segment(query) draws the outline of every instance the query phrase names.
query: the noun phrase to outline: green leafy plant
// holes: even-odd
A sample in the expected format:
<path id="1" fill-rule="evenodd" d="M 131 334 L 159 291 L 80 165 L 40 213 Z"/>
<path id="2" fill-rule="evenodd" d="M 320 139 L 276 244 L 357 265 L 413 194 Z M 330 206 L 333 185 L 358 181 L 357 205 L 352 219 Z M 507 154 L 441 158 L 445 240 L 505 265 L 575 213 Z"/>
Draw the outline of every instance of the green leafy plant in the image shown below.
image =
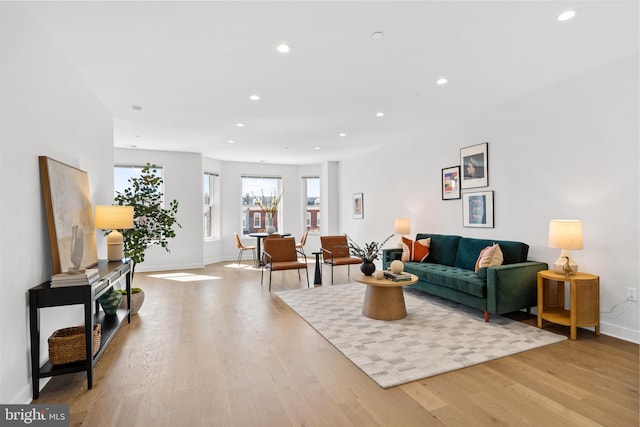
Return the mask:
<path id="1" fill-rule="evenodd" d="M 379 254 L 384 244 L 394 235 L 392 234 L 380 243 L 376 242 L 366 243 L 363 249 L 356 243 L 347 235 L 346 236 L 348 240 L 348 245 L 351 255 L 361 258 L 365 262 L 372 262 L 379 258 Z"/>
<path id="2" fill-rule="evenodd" d="M 119 205 L 134 206 L 134 225 L 132 229 L 122 230 L 124 242 L 124 255 L 133 261 L 132 276 L 135 271 L 135 265 L 144 261 L 146 249 L 153 245 L 159 245 L 169 252 L 168 244 L 170 238 L 177 236 L 173 226 L 182 227 L 177 221 L 178 202 L 174 199 L 170 202 L 168 209 L 162 207 L 163 194 L 159 189 L 164 180 L 156 174 L 158 166 L 148 163 L 141 171 L 140 176 L 128 179 L 130 186 L 121 192 L 116 192 L 115 202 Z"/>
<path id="3" fill-rule="evenodd" d="M 131 291 L 132 295 L 135 294 L 141 293 L 143 289 L 136 287 L 135 288 L 131 288 Z M 126 289 L 118 289 L 117 291 L 123 295 L 126 295 L 127 293 Z"/>

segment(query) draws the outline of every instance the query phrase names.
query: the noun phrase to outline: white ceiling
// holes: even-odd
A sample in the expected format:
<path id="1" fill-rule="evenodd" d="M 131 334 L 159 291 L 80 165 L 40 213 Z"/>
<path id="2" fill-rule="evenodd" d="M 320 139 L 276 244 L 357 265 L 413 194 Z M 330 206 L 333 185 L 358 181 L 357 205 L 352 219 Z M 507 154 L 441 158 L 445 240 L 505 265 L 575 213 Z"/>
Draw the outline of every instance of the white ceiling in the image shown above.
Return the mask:
<path id="1" fill-rule="evenodd" d="M 341 159 L 375 147 L 418 142 L 428 129 L 472 114 L 506 100 L 638 52 L 638 1 L 587 1 L 495 1 L 331 2 L 287 1 L 113 2 L 49 2 L 26 3 L 54 42 L 114 117 L 116 147 L 198 152 L 214 159 L 291 164 L 308 164 Z M 573 20 L 561 23 L 555 18 L 568 7 L 579 11 Z M 274 48 L 284 41 L 293 49 L 285 56 Z M 445 75 L 450 83 L 441 87 L 434 82 Z M 370 37 L 376 31 L 385 32 L 382 40 Z M 263 98 L 257 102 L 247 99 L 254 92 Z M 141 113 L 132 111 L 133 104 L 142 108 Z M 380 110 L 386 114 L 381 119 L 375 116 Z M 244 128 L 234 126 L 242 121 Z"/>

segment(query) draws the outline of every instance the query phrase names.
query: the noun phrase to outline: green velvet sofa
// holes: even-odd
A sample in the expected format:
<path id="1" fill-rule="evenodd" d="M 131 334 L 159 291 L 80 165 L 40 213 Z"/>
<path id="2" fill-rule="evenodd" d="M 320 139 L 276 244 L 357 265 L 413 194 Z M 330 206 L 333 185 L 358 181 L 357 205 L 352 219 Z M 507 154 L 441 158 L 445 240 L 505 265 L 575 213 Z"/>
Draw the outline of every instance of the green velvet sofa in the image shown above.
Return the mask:
<path id="1" fill-rule="evenodd" d="M 426 234 L 417 234 L 416 240 L 431 238 L 429 255 L 424 262 L 404 261 L 404 271 L 417 275 L 420 281 L 410 287 L 482 310 L 486 321 L 489 321 L 490 314 L 501 314 L 530 308 L 537 305 L 537 272 L 549 269 L 546 263 L 527 260 L 529 246 L 525 243 L 509 241 L 476 239 L 452 235 Z M 496 243 L 499 245 L 504 257 L 503 265 L 495 267 L 481 268 L 476 274 L 475 265 L 481 250 Z M 383 269 L 387 269 L 392 261 L 401 259 L 402 249 L 384 249 L 382 255 Z"/>

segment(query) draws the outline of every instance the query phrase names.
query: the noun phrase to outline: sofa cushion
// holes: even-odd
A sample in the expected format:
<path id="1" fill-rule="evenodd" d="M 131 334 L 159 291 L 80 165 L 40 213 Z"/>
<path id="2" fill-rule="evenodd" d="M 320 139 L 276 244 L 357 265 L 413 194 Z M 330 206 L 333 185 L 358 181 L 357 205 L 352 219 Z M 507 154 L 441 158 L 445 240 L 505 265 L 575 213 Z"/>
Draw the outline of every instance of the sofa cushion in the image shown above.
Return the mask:
<path id="1" fill-rule="evenodd" d="M 493 267 L 498 266 L 503 264 L 503 255 L 499 245 L 498 244 L 494 244 L 483 249 L 480 253 L 476 262 L 475 269 L 476 274 L 480 268 L 487 267 Z"/>
<path id="2" fill-rule="evenodd" d="M 520 242 L 496 240 L 492 240 L 468 238 L 460 238 L 459 244 L 454 266 L 469 270 L 474 271 L 476 262 L 480 253 L 485 247 L 490 246 L 496 243 L 499 244 L 504 258 L 503 265 L 524 262 L 527 260 L 529 245 Z M 436 252 L 432 241 L 432 252 Z"/>
<path id="3" fill-rule="evenodd" d="M 403 254 L 401 259 L 403 262 L 408 261 L 415 261 L 422 262 L 426 261 L 430 251 L 430 238 L 414 241 L 408 238 L 402 237 Z"/>
<path id="4" fill-rule="evenodd" d="M 431 238 L 430 253 L 427 261 L 430 263 L 440 264 L 448 266 L 454 266 L 456 261 L 456 256 L 458 249 L 458 244 L 461 238 L 460 236 L 450 235 L 428 234 L 416 234 L 416 240 Z M 480 251 L 479 249 L 473 262 L 475 263 L 475 259 Z M 473 265 L 470 269 L 473 270 Z"/>
<path id="5" fill-rule="evenodd" d="M 486 281 L 480 279 L 475 272 L 459 268 L 430 263 L 406 262 L 404 265 L 404 271 L 414 274 L 421 280 L 437 285 L 453 289 L 473 295 L 482 298 L 486 297 Z"/>

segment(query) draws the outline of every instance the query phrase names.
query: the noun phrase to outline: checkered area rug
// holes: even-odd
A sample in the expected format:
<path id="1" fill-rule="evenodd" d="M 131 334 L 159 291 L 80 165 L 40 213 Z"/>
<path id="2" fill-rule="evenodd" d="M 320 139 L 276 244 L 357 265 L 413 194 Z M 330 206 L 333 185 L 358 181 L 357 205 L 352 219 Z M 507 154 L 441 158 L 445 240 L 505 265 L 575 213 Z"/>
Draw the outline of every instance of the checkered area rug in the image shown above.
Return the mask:
<path id="1" fill-rule="evenodd" d="M 408 288 L 403 289 L 408 316 L 402 320 L 384 321 L 369 319 L 361 314 L 366 285 L 356 284 L 326 286 L 317 288 L 282 291 L 275 293 L 316 330 L 382 388 L 386 388 L 462 368 L 565 340 L 565 336 L 559 335 L 500 316 L 492 315 L 489 323 L 484 321 L 483 312 Z"/>

